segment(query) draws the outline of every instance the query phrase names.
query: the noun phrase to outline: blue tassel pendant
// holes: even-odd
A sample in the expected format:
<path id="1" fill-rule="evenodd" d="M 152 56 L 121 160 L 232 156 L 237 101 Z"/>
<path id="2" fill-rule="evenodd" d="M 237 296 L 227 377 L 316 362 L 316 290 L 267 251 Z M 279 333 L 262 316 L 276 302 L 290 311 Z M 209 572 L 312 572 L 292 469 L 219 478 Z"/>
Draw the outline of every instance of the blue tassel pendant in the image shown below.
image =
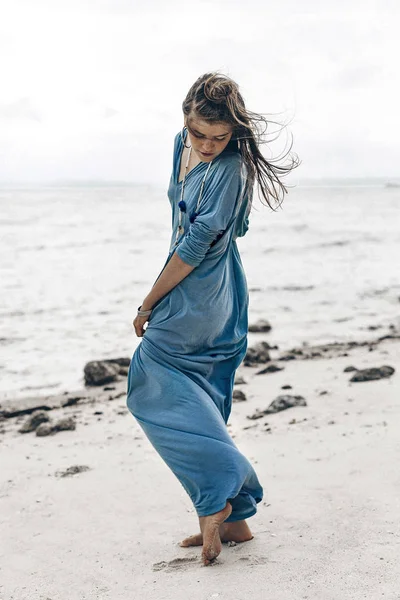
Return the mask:
<path id="1" fill-rule="evenodd" d="M 186 205 L 185 201 L 181 200 L 178 204 L 178 206 L 182 212 L 186 212 Z"/>
<path id="2" fill-rule="evenodd" d="M 195 211 L 190 215 L 190 218 L 189 216 L 190 223 L 194 223 L 195 220 L 199 213 Z"/>

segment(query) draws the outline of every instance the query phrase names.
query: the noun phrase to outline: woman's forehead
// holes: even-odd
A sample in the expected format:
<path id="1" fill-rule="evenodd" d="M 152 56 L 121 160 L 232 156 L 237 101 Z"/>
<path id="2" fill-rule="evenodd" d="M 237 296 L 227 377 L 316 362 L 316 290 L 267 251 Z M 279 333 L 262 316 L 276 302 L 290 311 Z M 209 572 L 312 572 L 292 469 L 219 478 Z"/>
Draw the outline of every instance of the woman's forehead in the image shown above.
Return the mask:
<path id="1" fill-rule="evenodd" d="M 221 136 L 232 132 L 232 127 L 228 123 L 222 122 L 210 123 L 194 116 L 190 116 L 188 119 L 188 123 L 191 128 L 205 135 Z"/>

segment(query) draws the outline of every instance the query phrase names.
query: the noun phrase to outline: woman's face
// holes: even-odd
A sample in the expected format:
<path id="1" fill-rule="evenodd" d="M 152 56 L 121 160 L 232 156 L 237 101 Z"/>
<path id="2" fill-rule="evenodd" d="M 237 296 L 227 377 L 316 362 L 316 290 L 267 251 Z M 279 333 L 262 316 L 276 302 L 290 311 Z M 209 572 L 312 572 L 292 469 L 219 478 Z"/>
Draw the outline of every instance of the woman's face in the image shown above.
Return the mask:
<path id="1" fill-rule="evenodd" d="M 224 122 L 210 124 L 203 120 L 194 116 L 189 115 L 185 121 L 188 131 L 189 141 L 195 153 L 202 162 L 209 162 L 216 158 L 225 148 L 229 142 L 232 136 L 232 126 Z"/>

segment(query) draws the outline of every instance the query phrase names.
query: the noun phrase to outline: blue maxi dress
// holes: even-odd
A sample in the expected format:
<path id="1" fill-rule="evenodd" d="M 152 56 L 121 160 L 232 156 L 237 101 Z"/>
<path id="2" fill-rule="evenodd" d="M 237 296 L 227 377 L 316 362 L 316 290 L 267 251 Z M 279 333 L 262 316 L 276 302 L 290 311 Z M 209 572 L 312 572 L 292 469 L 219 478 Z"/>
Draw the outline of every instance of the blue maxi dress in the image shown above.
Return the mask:
<path id="1" fill-rule="evenodd" d="M 248 323 L 248 289 L 240 256 L 235 239 L 248 231 L 249 195 L 245 188 L 245 167 L 240 153 L 226 149 L 213 161 L 206 178 L 198 215 L 191 224 L 190 215 L 195 211 L 201 183 L 209 163 L 201 162 L 186 175 L 184 194 L 187 210 L 182 214 L 184 230 L 175 247 L 175 235 L 177 230 L 181 185 L 178 181 L 183 144 L 179 132 L 174 141 L 173 168 L 168 191 L 172 212 L 172 233 L 170 251 L 164 267 L 175 251 L 184 262 L 195 267 L 191 273 L 154 305 L 145 333 L 133 355 L 128 373 L 127 406 L 156 450 L 178 479 L 190 497 L 199 517 L 213 514 L 223 509 L 229 500 L 233 508 L 228 522 L 246 519 L 256 513 L 256 505 L 262 500 L 263 491 L 252 465 L 239 450 L 228 433 L 226 424 L 230 415 L 235 372 L 246 354 Z"/>

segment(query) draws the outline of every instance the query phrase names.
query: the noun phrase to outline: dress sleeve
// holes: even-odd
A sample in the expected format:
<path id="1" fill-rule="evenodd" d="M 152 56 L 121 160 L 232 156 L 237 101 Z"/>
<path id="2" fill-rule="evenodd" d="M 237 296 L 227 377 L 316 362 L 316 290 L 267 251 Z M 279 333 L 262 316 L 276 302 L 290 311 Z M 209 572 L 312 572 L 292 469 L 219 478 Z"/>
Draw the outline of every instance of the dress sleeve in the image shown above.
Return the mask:
<path id="1" fill-rule="evenodd" d="M 188 231 L 176 249 L 178 256 L 186 263 L 195 267 L 201 263 L 210 247 L 211 243 L 225 230 L 234 214 L 235 209 L 242 187 L 240 162 L 233 156 L 231 160 L 225 160 L 220 162 L 209 181 L 205 184 L 198 215 L 195 220 L 190 226 Z"/>

